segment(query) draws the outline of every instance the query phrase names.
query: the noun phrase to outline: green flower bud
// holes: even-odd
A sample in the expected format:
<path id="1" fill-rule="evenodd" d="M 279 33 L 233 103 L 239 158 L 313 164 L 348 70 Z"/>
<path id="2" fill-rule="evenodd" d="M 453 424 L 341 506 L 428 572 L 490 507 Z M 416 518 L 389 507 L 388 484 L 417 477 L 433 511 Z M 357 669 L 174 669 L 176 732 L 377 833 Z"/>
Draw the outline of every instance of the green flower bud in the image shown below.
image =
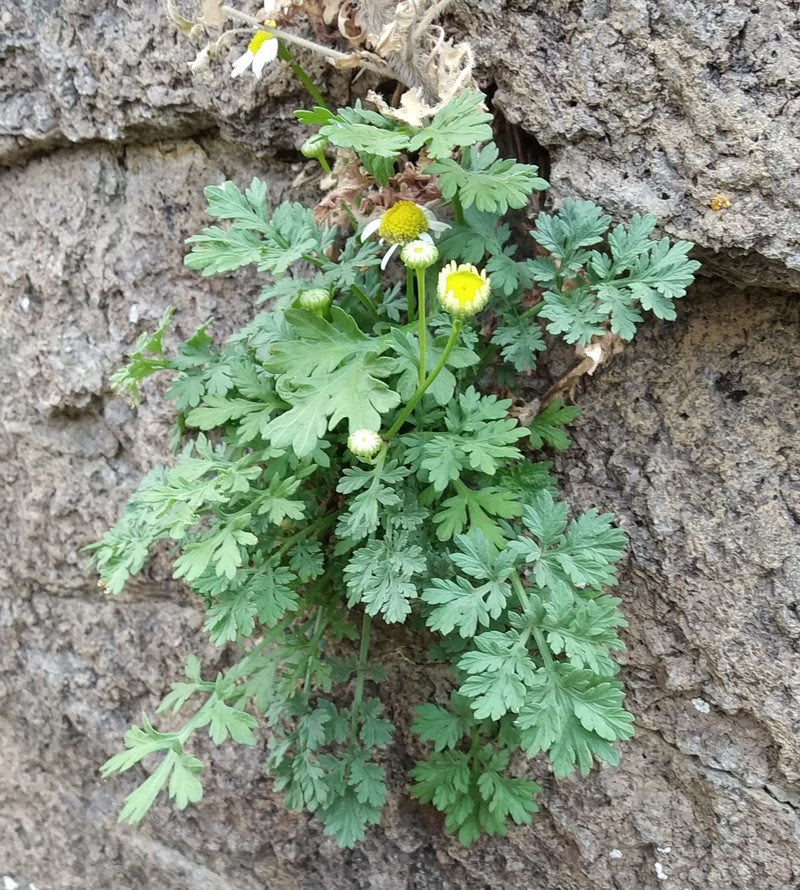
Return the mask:
<path id="1" fill-rule="evenodd" d="M 331 301 L 331 296 L 329 290 L 322 288 L 313 288 L 300 293 L 297 303 L 302 308 L 308 309 L 317 312 L 321 311 L 327 308 Z"/>
<path id="2" fill-rule="evenodd" d="M 301 153 L 307 158 L 320 160 L 324 158 L 328 142 L 327 137 L 317 134 L 308 138 L 303 144 L 300 149 Z"/>

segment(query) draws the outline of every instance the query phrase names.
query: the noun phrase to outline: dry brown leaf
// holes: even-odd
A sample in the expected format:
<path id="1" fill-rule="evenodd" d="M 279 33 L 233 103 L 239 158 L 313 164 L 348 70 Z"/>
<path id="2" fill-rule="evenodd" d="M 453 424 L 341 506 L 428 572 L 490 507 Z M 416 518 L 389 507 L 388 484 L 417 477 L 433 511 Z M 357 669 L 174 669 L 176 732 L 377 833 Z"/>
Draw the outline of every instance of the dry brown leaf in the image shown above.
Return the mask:
<path id="1" fill-rule="evenodd" d="M 198 21 L 210 28 L 223 28 L 226 22 L 226 17 L 222 10 L 223 0 L 200 0 L 201 12 Z"/>

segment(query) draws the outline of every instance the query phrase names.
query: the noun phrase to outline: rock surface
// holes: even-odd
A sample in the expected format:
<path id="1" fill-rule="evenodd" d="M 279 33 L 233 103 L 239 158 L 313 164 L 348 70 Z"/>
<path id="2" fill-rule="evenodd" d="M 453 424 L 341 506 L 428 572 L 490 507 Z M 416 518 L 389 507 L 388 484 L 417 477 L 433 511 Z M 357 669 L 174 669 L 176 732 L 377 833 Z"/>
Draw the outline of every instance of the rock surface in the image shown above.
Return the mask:
<path id="1" fill-rule="evenodd" d="M 696 242 L 707 273 L 719 275 L 737 285 L 769 286 L 800 291 L 800 20 L 797 0 L 732 0 L 721 5 L 700 0 L 592 0 L 533 3 L 523 0 L 460 3 L 454 18 L 460 30 L 471 36 L 486 79 L 496 84 L 495 103 L 551 153 L 552 198 L 581 197 L 598 201 L 615 217 L 628 218 L 635 212 L 653 212 L 665 234 Z M 714 213 L 708 205 L 717 192 L 731 196 L 731 211 Z"/>
<path id="2" fill-rule="evenodd" d="M 299 103 L 287 76 L 277 67 L 263 84 L 231 87 L 220 72 L 192 85 L 183 69 L 194 53 L 175 39 L 155 4 L 29 2 L 0 10 L 0 96 L 0 239 L 0 464 L 3 562 L 0 566 L 0 874 L 33 881 L 41 890 L 141 890 L 234 890 L 541 888 L 545 890 L 800 888 L 800 675 L 800 460 L 797 456 L 800 300 L 768 290 L 734 293 L 723 281 L 704 281 L 682 302 L 678 323 L 646 325 L 635 344 L 588 383 L 577 398 L 584 410 L 558 468 L 577 510 L 593 505 L 615 512 L 632 542 L 620 592 L 630 623 L 623 676 L 639 728 L 616 769 L 600 768 L 590 778 L 555 781 L 538 761 L 531 772 L 543 788 L 535 826 L 465 849 L 443 835 L 436 813 L 410 803 L 403 791 L 411 741 L 401 733 L 386 759 L 393 793 L 383 823 L 356 852 L 339 851 L 306 816 L 286 812 L 261 773 L 262 750 L 201 750 L 210 781 L 202 804 L 179 814 L 163 804 L 137 829 L 114 824 L 130 778 L 101 783 L 96 772 L 142 709 L 152 710 L 193 650 L 212 671 L 224 656 L 203 641 L 201 612 L 159 559 L 121 598 L 107 598 L 96 589 L 79 550 L 111 525 L 142 473 L 165 456 L 170 414 L 154 384 L 136 412 L 108 391 L 107 378 L 141 330 L 151 328 L 169 303 L 177 306 L 177 337 L 214 315 L 219 337 L 248 317 L 258 285 L 246 279 L 206 280 L 182 267 L 183 239 L 203 225 L 201 187 L 228 177 L 244 183 L 255 173 L 269 180 L 276 203 L 308 166 L 293 149 L 303 138 L 288 114 Z M 747 253 L 736 274 L 767 257 L 791 265 L 776 245 L 790 238 L 792 220 L 770 223 L 768 210 L 778 208 L 776 160 L 767 164 L 748 198 L 717 179 L 712 184 L 759 204 L 758 245 L 721 225 L 734 216 L 702 211 L 703 173 L 690 166 L 669 168 L 696 203 L 650 204 L 642 179 L 615 191 L 633 153 L 642 170 L 647 119 L 632 130 L 632 89 L 562 96 L 573 110 L 553 107 L 548 131 L 540 121 L 542 99 L 511 80 L 510 36 L 545 13 L 487 4 L 477 8 L 492 24 L 488 48 L 501 104 L 552 151 L 557 193 L 599 198 L 619 215 L 650 209 L 666 230 L 716 249 Z M 574 5 L 548 4 L 551 27 L 531 42 L 555 64 L 565 47 L 557 38 L 620 16 L 623 7 L 586 4 L 575 29 Z M 437 682 L 410 659 L 394 660 L 385 692 L 389 709 L 403 714 L 408 690 L 432 695 Z M 607 147 L 598 183 L 577 172 L 590 138 L 581 117 L 616 116 Z M 641 50 L 634 2 L 614 52 Z M 697 157 L 720 146 L 687 126 L 681 138 Z M 553 69 L 561 77 L 590 70 L 576 53 Z M 656 66 L 653 103 L 658 107 L 669 72 Z M 768 116 L 772 96 L 766 83 L 753 99 Z M 619 83 L 635 78 L 636 64 L 616 68 Z M 699 22 L 711 15 L 687 6 L 683 15 Z M 699 234 L 719 219 L 718 242 Z M 747 160 L 746 151 L 731 144 L 732 158 Z M 393 652 L 407 640 L 382 640 Z"/>

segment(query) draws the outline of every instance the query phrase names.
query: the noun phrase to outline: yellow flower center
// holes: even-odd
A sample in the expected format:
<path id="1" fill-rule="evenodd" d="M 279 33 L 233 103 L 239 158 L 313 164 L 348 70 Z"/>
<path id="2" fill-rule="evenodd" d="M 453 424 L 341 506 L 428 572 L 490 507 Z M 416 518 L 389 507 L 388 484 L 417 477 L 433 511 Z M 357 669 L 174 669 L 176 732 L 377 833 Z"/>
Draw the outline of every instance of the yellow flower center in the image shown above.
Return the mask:
<path id="1" fill-rule="evenodd" d="M 438 294 L 440 302 L 445 310 L 457 316 L 471 316 L 482 310 L 488 302 L 491 290 L 490 280 L 484 271 L 479 272 L 477 268 L 471 264 L 456 265 L 453 260 L 439 273 L 438 284 Z"/>
<path id="2" fill-rule="evenodd" d="M 481 293 L 485 283 L 481 276 L 468 270 L 459 270 L 446 275 L 444 290 L 463 307 L 474 302 Z"/>
<path id="3" fill-rule="evenodd" d="M 412 201 L 402 200 L 396 203 L 384 213 L 378 230 L 380 237 L 392 244 L 405 244 L 416 239 L 428 230 L 428 220 L 420 207 Z"/>
<path id="4" fill-rule="evenodd" d="M 249 43 L 247 48 L 249 52 L 256 54 L 266 41 L 273 38 L 271 33 L 267 31 L 259 31 L 254 36 Z M 274 22 L 269 23 L 274 25 Z"/>

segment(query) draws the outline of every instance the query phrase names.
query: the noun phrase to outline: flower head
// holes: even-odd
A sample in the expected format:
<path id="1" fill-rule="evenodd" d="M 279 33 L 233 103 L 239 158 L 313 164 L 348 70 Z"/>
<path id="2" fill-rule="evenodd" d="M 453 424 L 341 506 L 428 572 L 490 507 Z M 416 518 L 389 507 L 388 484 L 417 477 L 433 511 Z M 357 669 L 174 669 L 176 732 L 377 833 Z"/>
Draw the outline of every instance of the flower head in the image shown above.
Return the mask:
<path id="1" fill-rule="evenodd" d="M 377 432 L 366 429 L 361 429 L 353 432 L 349 435 L 347 442 L 348 449 L 357 456 L 367 460 L 371 459 L 379 452 L 382 445 L 382 441 L 380 436 Z"/>
<path id="2" fill-rule="evenodd" d="M 277 58 L 279 46 L 278 40 L 268 31 L 258 31 L 248 44 L 247 51 L 234 62 L 231 77 L 238 77 L 251 67 L 256 78 L 260 78 L 265 67 Z M 266 24 L 274 25 L 275 21 L 271 21 Z"/>
<path id="3" fill-rule="evenodd" d="M 432 242 L 430 232 L 437 234 L 450 228 L 449 224 L 440 222 L 429 209 L 408 200 L 400 200 L 386 210 L 382 216 L 368 223 L 362 232 L 361 237 L 363 242 L 377 232 L 379 234 L 381 243 L 386 242 L 391 245 L 380 264 L 384 270 L 396 248 L 417 240 Z"/>
<path id="4" fill-rule="evenodd" d="M 443 308 L 452 314 L 461 317 L 474 315 L 485 307 L 490 295 L 491 285 L 484 269 L 480 271 L 472 264 L 457 264 L 453 260 L 440 271 L 438 279 L 438 297 Z"/>
<path id="5" fill-rule="evenodd" d="M 431 266 L 438 260 L 439 252 L 435 245 L 429 241 L 419 239 L 410 242 L 402 247 L 401 254 L 401 258 L 403 262 L 408 268 L 415 269 L 425 269 Z"/>
<path id="6" fill-rule="evenodd" d="M 303 308 L 315 311 L 324 309 L 331 303 L 331 296 L 329 290 L 325 288 L 312 288 L 301 292 L 298 298 L 298 305 Z"/>

